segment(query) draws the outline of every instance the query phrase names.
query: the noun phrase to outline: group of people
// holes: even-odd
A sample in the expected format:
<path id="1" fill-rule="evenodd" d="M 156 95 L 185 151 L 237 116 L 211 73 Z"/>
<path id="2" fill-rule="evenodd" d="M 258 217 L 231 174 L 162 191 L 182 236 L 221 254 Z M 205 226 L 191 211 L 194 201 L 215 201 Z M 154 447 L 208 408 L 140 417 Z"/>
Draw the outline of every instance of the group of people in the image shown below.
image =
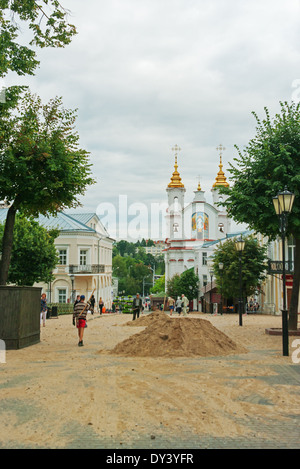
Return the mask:
<path id="1" fill-rule="evenodd" d="M 246 312 L 250 312 L 249 311 L 253 312 L 257 312 L 259 309 L 259 305 L 257 301 L 256 301 L 251 297 L 249 301 L 246 305 Z"/>
<path id="2" fill-rule="evenodd" d="M 92 295 L 89 301 L 88 307 L 88 311 L 90 311 L 92 315 L 94 314 L 95 310 L 95 305 L 96 301 L 94 295 Z M 102 315 L 102 313 L 106 311 L 104 304 L 104 302 L 102 299 L 102 297 L 100 297 L 98 305 L 100 315 Z M 80 302 L 81 295 L 77 295 L 77 297 L 74 304 L 74 310 L 76 305 L 76 304 Z"/>
<path id="3" fill-rule="evenodd" d="M 79 339 L 78 346 L 83 346 L 83 336 L 84 330 L 87 326 L 86 322 L 88 310 L 94 315 L 95 307 L 95 298 L 93 294 L 87 303 L 85 300 L 85 295 L 78 295 L 74 303 L 72 320 L 73 324 L 77 326 Z M 45 328 L 48 307 L 47 302 L 46 295 L 44 292 L 41 296 L 40 324 Z M 98 306 L 100 315 L 105 312 L 105 308 L 104 303 L 101 297 L 100 297 Z"/>
<path id="4" fill-rule="evenodd" d="M 78 346 L 83 346 L 83 340 L 84 330 L 87 326 L 86 322 L 88 310 L 94 315 L 95 307 L 95 298 L 93 294 L 86 303 L 85 295 L 77 295 L 73 309 L 72 321 L 73 325 L 77 327 L 78 331 L 78 340 L 79 338 Z M 168 304 L 170 311 L 170 315 L 176 308 L 176 312 L 180 315 L 186 316 L 187 314 L 189 301 L 184 294 L 180 297 L 178 297 L 177 301 L 170 297 L 168 299 Z M 132 308 L 133 314 L 133 320 L 138 319 L 143 308 L 143 302 L 138 292 L 133 300 Z M 41 299 L 41 324 L 45 325 L 47 307 L 46 294 L 43 292 Z M 101 316 L 105 310 L 103 301 L 100 297 L 99 304 L 99 312 Z"/>
<path id="5" fill-rule="evenodd" d="M 176 311 L 179 315 L 183 314 L 183 316 L 187 316 L 189 301 L 186 296 L 183 294 L 180 296 L 182 297 L 178 296 L 177 300 L 176 300 L 171 297 L 168 298 L 168 304 L 170 311 L 170 316 L 176 309 Z"/>

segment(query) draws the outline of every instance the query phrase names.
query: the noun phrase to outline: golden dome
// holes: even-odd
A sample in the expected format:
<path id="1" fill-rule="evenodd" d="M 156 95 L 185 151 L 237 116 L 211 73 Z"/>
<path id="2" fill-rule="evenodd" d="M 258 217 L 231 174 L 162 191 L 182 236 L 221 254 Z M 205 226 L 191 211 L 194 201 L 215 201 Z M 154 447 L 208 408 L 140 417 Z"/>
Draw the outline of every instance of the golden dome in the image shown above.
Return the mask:
<path id="1" fill-rule="evenodd" d="M 169 188 L 180 188 L 180 187 L 184 188 L 184 184 L 182 183 L 180 175 L 178 171 L 177 157 L 177 153 L 175 153 L 175 160 L 174 171 L 171 178 L 171 182 L 168 185 Z M 174 149 L 173 147 L 173 150 L 177 151 L 179 150 L 180 152 L 180 148 L 176 145 Z"/>
<path id="2" fill-rule="evenodd" d="M 213 183 L 213 188 L 215 187 L 222 186 L 229 187 L 229 183 L 226 180 L 225 174 L 224 173 L 222 169 L 223 168 L 222 159 L 222 153 L 220 153 L 220 161 L 219 168 L 220 168 L 218 173 L 214 185 Z M 221 151 L 224 150 L 226 149 L 221 145 L 216 149 L 219 150 Z"/>

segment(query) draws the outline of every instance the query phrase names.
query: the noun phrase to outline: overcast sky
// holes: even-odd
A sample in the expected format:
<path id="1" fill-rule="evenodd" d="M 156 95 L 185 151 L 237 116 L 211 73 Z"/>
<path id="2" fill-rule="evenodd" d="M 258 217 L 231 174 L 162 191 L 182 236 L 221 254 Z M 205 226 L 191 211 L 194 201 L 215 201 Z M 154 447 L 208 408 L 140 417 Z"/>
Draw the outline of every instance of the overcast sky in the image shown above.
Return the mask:
<path id="1" fill-rule="evenodd" d="M 202 188 L 210 202 L 210 191 L 218 170 L 219 156 L 216 147 L 222 143 L 226 149 L 223 156 L 225 174 L 228 178 L 228 162 L 237 156 L 234 144 L 242 148 L 255 134 L 255 120 L 251 112 L 264 116 L 264 106 L 268 107 L 272 115 L 278 110 L 279 101 L 300 99 L 300 4 L 299 0 L 179 0 L 61 0 L 62 5 L 71 11 L 69 21 L 77 26 L 78 34 L 67 48 L 39 50 L 40 67 L 34 78 L 22 80 L 45 101 L 57 95 L 62 96 L 66 108 L 78 108 L 77 128 L 81 139 L 81 146 L 91 152 L 91 160 L 97 184 L 88 189 L 82 200 L 82 211 L 96 211 L 99 204 L 106 202 L 118 204 L 119 194 L 128 196 L 128 204 L 141 202 L 149 206 L 152 202 L 166 202 L 166 188 L 172 174 L 174 162 L 173 145 L 178 144 L 181 148 L 178 158 L 179 170 L 186 188 L 186 202 L 191 201 L 197 186 L 199 175 Z"/>

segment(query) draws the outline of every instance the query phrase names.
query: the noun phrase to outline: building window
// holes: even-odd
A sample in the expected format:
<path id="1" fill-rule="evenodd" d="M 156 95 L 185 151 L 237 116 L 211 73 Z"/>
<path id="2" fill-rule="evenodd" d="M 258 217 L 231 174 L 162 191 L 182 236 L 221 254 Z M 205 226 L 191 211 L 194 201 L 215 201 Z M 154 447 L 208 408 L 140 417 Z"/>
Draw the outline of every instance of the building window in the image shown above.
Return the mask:
<path id="1" fill-rule="evenodd" d="M 61 303 L 66 303 L 67 297 L 66 289 L 58 289 L 58 302 Z"/>
<path id="2" fill-rule="evenodd" d="M 206 286 L 207 284 L 207 275 L 203 275 L 203 286 Z"/>
<path id="3" fill-rule="evenodd" d="M 292 236 L 291 235 L 288 239 L 288 260 L 290 261 L 294 261 L 295 257 L 295 247 L 296 249 L 295 242 L 295 238 Z"/>
<path id="4" fill-rule="evenodd" d="M 203 252 L 202 255 L 202 264 L 203 266 L 207 265 L 207 252 Z"/>
<path id="5" fill-rule="evenodd" d="M 59 256 L 59 264 L 62 265 L 67 265 L 67 250 L 65 249 L 60 249 L 58 250 Z"/>
<path id="6" fill-rule="evenodd" d="M 87 264 L 87 255 L 88 251 L 86 250 L 80 249 L 80 265 L 86 266 Z"/>
<path id="7" fill-rule="evenodd" d="M 224 224 L 223 223 L 219 223 L 218 226 L 218 230 L 223 233 L 224 233 L 225 229 L 224 228 Z"/>

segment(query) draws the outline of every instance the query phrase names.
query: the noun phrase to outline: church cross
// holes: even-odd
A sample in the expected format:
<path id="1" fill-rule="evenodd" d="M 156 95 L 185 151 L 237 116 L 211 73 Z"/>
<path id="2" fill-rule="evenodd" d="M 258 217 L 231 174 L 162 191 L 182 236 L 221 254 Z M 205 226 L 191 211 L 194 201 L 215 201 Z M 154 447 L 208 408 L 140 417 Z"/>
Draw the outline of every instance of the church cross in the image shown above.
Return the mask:
<path id="1" fill-rule="evenodd" d="M 226 150 L 225 146 L 224 148 L 222 144 L 221 144 L 215 149 L 220 152 L 220 160 L 222 160 L 222 152 Z"/>
<path id="2" fill-rule="evenodd" d="M 175 153 L 175 157 L 177 157 L 177 152 L 182 150 L 181 149 L 177 144 L 172 148 L 172 151 L 176 152 Z"/>

